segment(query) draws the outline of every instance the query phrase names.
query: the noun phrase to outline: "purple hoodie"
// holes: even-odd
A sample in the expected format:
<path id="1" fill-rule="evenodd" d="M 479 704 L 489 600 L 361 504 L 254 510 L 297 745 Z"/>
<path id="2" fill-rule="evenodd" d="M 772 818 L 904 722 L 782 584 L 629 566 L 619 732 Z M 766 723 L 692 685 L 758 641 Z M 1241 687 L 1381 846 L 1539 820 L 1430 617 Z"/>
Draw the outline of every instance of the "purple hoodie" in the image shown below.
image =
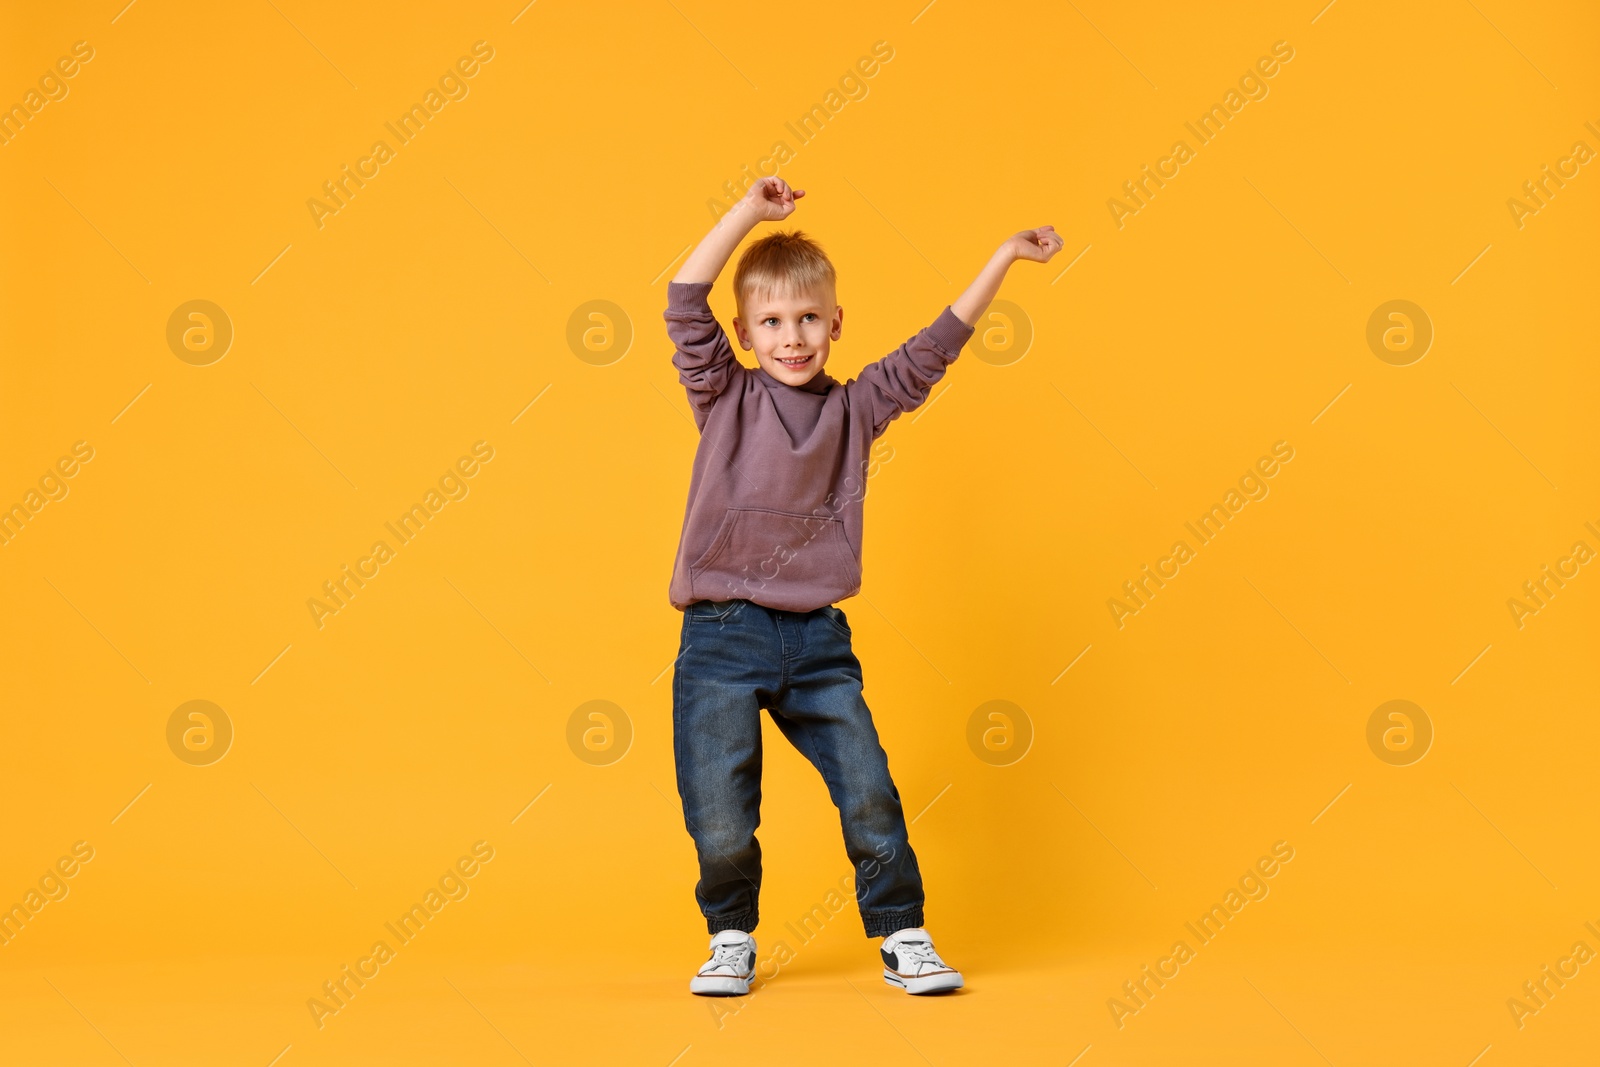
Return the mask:
<path id="1" fill-rule="evenodd" d="M 672 361 L 687 392 L 701 436 L 693 465 L 686 514 L 669 589 L 670 602 L 680 611 L 696 600 L 742 598 L 778 610 L 808 612 L 859 593 L 862 575 L 863 507 L 872 444 L 900 414 L 920 406 L 974 331 L 946 307 L 931 325 L 842 385 L 822 370 L 803 386 L 791 386 L 741 364 L 706 301 L 713 284 L 668 282 L 665 321 L 676 351 Z"/>

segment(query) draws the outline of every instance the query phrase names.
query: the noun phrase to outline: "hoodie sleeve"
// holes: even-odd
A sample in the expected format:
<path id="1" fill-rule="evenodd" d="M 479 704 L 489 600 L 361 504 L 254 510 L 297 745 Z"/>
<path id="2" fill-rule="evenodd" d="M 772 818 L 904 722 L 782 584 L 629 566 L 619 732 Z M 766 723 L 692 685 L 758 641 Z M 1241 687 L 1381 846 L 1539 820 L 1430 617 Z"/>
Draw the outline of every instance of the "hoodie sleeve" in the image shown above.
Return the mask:
<path id="1" fill-rule="evenodd" d="M 955 360 L 975 330 L 955 315 L 948 305 L 936 320 L 890 354 L 864 368 L 860 375 L 845 385 L 851 409 L 870 421 L 874 440 L 885 431 L 890 421 L 924 403 L 936 382 L 942 378 L 948 365 Z"/>
<path id="2" fill-rule="evenodd" d="M 702 430 L 717 397 L 730 387 L 739 385 L 747 370 L 736 358 L 728 338 L 707 303 L 713 282 L 683 283 L 669 281 L 667 288 L 668 306 L 664 314 L 668 334 L 676 348 L 672 361 L 687 392 L 697 425 Z"/>

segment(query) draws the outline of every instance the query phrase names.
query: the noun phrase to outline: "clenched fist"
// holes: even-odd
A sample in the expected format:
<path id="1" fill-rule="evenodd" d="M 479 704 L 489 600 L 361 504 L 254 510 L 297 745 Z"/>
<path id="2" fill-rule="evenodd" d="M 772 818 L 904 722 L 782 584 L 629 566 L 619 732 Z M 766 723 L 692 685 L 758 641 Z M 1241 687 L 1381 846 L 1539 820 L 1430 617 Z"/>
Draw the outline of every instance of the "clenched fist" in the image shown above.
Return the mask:
<path id="1" fill-rule="evenodd" d="M 1064 245 L 1064 241 L 1055 231 L 1053 226 L 1047 225 L 1035 229 L 1022 231 L 1008 239 L 1003 247 L 1009 251 L 1015 259 L 1039 262 L 1048 262 Z"/>
<path id="2" fill-rule="evenodd" d="M 795 211 L 797 200 L 805 195 L 804 190 L 792 190 L 786 182 L 776 177 L 763 177 L 750 187 L 739 207 L 743 209 L 756 221 L 782 221 Z"/>

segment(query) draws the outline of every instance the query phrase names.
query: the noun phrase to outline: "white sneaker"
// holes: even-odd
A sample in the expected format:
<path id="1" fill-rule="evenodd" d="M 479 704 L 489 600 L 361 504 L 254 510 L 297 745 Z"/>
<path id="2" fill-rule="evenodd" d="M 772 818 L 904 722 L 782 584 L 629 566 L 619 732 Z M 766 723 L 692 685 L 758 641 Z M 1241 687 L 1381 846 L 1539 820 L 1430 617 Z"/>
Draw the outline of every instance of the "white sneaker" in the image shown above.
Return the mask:
<path id="1" fill-rule="evenodd" d="M 756 958 L 756 942 L 752 936 L 740 930 L 725 930 L 714 935 L 710 940 L 711 956 L 690 981 L 690 990 L 693 994 L 716 996 L 732 996 L 748 994 L 750 981 L 754 974 Z"/>
<path id="2" fill-rule="evenodd" d="M 962 988 L 964 984 L 962 975 L 944 962 L 935 950 L 930 937 L 923 928 L 907 928 L 895 932 L 885 939 L 881 947 L 885 982 L 913 994 L 941 992 Z"/>

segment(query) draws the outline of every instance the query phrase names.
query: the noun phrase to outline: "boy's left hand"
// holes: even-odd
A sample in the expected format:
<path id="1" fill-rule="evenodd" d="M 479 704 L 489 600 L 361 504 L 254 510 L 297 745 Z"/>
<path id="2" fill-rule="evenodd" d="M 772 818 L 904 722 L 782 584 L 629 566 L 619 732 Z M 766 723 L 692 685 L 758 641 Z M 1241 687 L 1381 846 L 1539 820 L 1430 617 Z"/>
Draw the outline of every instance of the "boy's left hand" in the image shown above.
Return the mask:
<path id="1" fill-rule="evenodd" d="M 1064 245 L 1063 239 L 1057 234 L 1052 226 L 1047 225 L 1031 230 L 1026 230 L 1012 236 L 1002 247 L 1012 255 L 1014 259 L 1038 262 L 1048 262 Z"/>

